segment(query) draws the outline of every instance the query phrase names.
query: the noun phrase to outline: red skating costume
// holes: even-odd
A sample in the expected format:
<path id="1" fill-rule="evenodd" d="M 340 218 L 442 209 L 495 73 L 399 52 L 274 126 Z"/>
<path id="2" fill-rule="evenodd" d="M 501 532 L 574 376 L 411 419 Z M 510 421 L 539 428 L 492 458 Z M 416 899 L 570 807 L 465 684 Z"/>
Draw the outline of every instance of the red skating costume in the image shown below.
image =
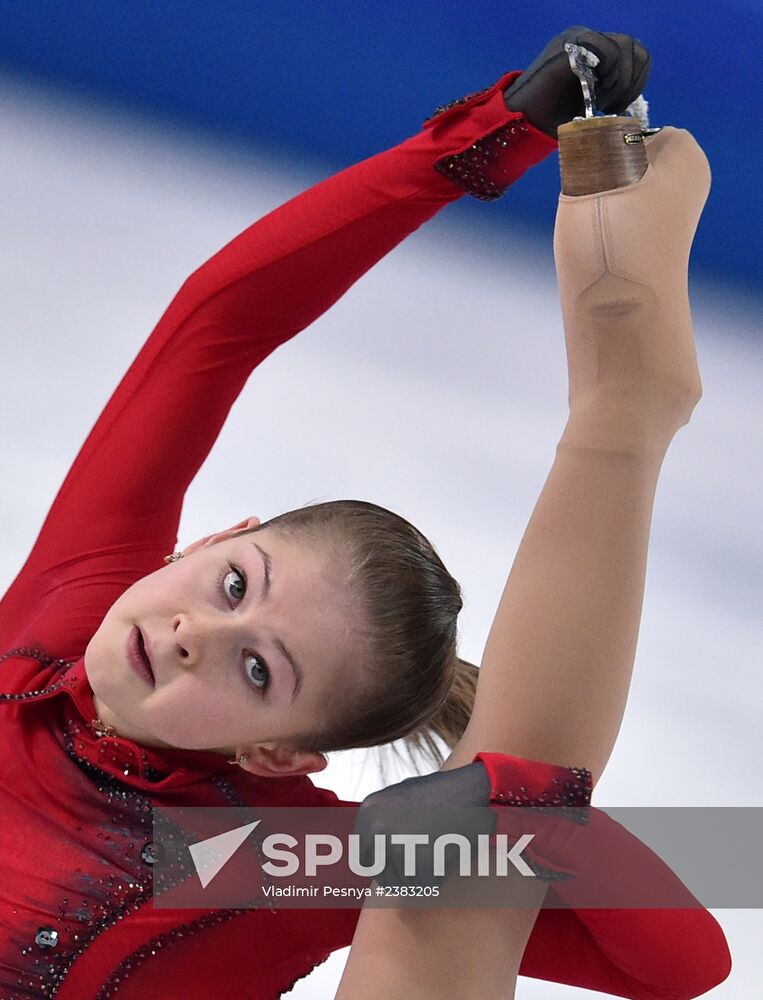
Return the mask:
<path id="1" fill-rule="evenodd" d="M 84 650 L 107 610 L 129 585 L 157 569 L 175 544 L 183 499 L 251 372 L 270 352 L 313 322 L 379 259 L 447 204 L 469 193 L 490 201 L 556 148 L 557 143 L 505 107 L 502 92 L 519 74 L 510 72 L 489 88 L 437 112 L 417 135 L 316 185 L 246 229 L 186 280 L 89 434 L 50 510 L 30 556 L 0 604 L 0 747 L 1 763 L 0 1000 L 30 997 L 63 1000 L 190 1000 L 221 996 L 274 1000 L 336 949 L 350 945 L 360 910 L 160 910 L 151 906 L 152 805 L 336 805 L 340 800 L 305 777 L 259 779 L 210 751 L 161 751 L 95 732 L 92 695 L 84 668 Z M 705 910 L 548 910 L 540 912 L 526 950 L 520 974 L 639 998 L 696 996 L 728 972 L 728 950 L 718 923 Z M 518 787 L 545 787 L 553 775 L 578 803 L 590 793 L 588 772 L 487 753 L 494 801 L 506 801 Z"/>

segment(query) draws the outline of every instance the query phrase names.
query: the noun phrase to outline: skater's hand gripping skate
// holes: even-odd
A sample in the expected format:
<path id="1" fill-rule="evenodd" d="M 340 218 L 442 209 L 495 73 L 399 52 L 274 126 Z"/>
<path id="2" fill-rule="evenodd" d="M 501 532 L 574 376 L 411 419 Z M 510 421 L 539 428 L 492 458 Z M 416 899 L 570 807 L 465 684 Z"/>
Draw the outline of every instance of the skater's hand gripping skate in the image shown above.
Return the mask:
<path id="1" fill-rule="evenodd" d="M 666 127 L 646 140 L 649 166 L 640 181 L 611 191 L 578 196 L 560 194 L 554 236 L 554 250 L 567 347 L 571 421 L 593 422 L 602 447 L 634 447 L 660 438 L 668 440 L 687 422 L 702 393 L 688 297 L 688 262 L 693 239 L 710 188 L 711 176 L 707 158 L 693 136 L 684 129 Z"/>
<path id="2" fill-rule="evenodd" d="M 651 58 L 645 47 L 637 40 L 626 34 L 600 32 L 578 25 L 567 29 L 553 38 L 528 68 L 503 94 L 509 109 L 522 112 L 531 124 L 556 139 L 558 126 L 584 114 L 584 103 L 580 82 L 571 69 L 569 57 L 564 48 L 565 43 L 572 42 L 584 46 L 600 59 L 596 69 L 596 106 L 606 114 L 623 112 L 644 90 L 651 70 Z"/>

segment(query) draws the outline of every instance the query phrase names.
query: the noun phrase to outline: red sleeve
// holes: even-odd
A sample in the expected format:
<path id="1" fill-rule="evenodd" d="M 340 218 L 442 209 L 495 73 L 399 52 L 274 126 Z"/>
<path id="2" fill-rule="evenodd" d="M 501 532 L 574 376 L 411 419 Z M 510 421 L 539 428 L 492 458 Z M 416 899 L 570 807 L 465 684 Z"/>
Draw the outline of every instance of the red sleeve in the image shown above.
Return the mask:
<path id="1" fill-rule="evenodd" d="M 467 188 L 480 197 L 477 171 L 485 184 L 505 188 L 554 149 L 557 144 L 506 108 L 501 91 L 520 74 L 507 73 L 491 87 L 430 118 L 418 134 L 321 182 L 259 220 L 227 245 L 186 280 L 110 399 L 87 438 L 52 505 L 27 562 L 0 604 L 0 649 L 34 643 L 59 656 L 79 656 L 110 606 L 132 582 L 162 566 L 162 557 L 174 548 L 184 494 L 216 439 L 231 408 L 253 369 L 272 351 L 314 321 L 378 260 Z M 482 168 L 474 161 L 483 139 L 486 152 Z"/>
<path id="2" fill-rule="evenodd" d="M 540 909 L 520 964 L 519 975 L 639 1000 L 680 1000 L 700 996 L 729 977 L 732 961 L 722 928 L 656 854 L 600 809 L 590 806 L 591 776 L 587 769 L 560 766 L 499 753 L 478 753 L 473 760 L 483 762 L 490 780 L 491 802 L 500 807 L 498 831 L 510 833 L 511 844 L 523 832 L 533 832 L 535 840 L 521 853 L 545 878 L 556 873 L 574 873 L 574 880 L 549 881 L 549 893 L 557 895 L 556 906 Z M 618 898 L 660 896 L 661 908 L 593 908 L 575 905 L 588 891 L 597 896 L 597 887 L 603 887 Z M 362 803 L 339 799 L 332 790 L 316 787 L 306 778 L 313 805 L 356 808 Z"/>
<path id="3" fill-rule="evenodd" d="M 541 908 L 525 950 L 519 971 L 522 975 L 641 1000 L 689 998 L 700 996 L 727 978 L 731 969 L 731 956 L 721 927 L 656 854 L 605 813 L 590 806 L 591 776 L 586 768 L 565 767 L 497 753 L 480 753 L 474 757 L 485 765 L 491 782 L 491 801 L 500 806 L 537 807 L 500 809 L 499 829 L 511 830 L 513 836 L 532 831 L 536 837 L 522 854 L 539 863 L 550 873 L 569 872 L 573 877 L 550 882 L 549 892 L 556 895 L 565 908 Z M 588 892 L 599 898 L 597 887 L 625 900 L 660 896 L 661 908 L 586 908 L 575 903 Z"/>

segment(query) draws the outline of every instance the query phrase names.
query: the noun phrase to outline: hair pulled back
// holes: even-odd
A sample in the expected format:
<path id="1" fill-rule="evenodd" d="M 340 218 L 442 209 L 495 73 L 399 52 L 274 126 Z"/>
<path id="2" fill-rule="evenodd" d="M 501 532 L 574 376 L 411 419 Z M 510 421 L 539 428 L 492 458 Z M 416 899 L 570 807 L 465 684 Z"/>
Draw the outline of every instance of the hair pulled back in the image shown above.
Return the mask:
<path id="1" fill-rule="evenodd" d="M 462 736 L 473 710 L 478 668 L 457 656 L 457 617 L 463 605 L 460 586 L 448 572 L 431 543 L 407 520 L 387 509 L 366 501 L 340 500 L 313 504 L 281 514 L 242 534 L 269 529 L 312 544 L 335 555 L 346 568 L 345 579 L 349 593 L 359 608 L 352 629 L 364 661 L 352 665 L 353 683 L 329 706 L 316 729 L 302 736 L 296 749 L 326 753 L 354 748 L 380 746 L 402 740 L 416 769 L 416 756 L 437 768 L 445 760 L 438 739 L 451 750 Z"/>

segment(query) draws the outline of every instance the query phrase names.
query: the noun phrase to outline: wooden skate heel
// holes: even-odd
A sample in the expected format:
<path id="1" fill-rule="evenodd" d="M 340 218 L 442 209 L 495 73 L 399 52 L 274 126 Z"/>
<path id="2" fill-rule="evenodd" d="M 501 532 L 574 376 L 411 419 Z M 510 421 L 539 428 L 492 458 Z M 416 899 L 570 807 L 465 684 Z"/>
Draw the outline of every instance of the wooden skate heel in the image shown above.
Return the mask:
<path id="1" fill-rule="evenodd" d="M 575 196 L 607 191 L 634 183 L 645 174 L 648 163 L 645 144 L 639 121 L 634 117 L 613 115 L 584 118 L 564 123 L 558 127 L 558 145 L 562 190 L 563 194 Z"/>

